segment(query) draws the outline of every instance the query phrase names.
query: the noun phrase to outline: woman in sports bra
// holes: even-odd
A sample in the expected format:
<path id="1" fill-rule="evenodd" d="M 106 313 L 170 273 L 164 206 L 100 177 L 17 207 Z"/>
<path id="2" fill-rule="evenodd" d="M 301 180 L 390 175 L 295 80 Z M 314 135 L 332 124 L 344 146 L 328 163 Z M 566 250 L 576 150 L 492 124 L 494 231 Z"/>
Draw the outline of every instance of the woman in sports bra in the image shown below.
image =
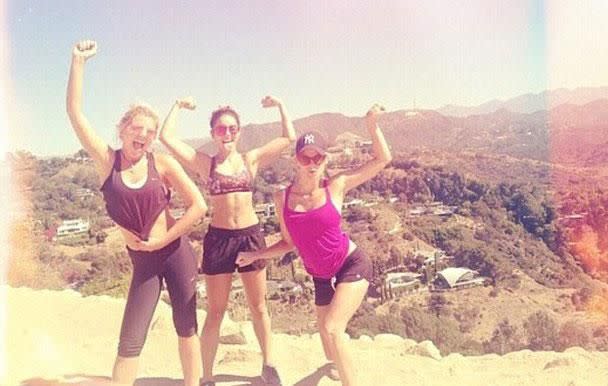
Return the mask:
<path id="1" fill-rule="evenodd" d="M 148 107 L 143 105 L 132 106 L 124 115 L 118 125 L 118 133 L 123 146 L 119 149 L 112 149 L 96 133 L 82 111 L 82 93 L 85 61 L 96 54 L 97 44 L 88 40 L 77 43 L 73 49 L 67 94 L 67 112 L 74 130 L 84 148 L 93 159 L 102 184 L 101 188 L 109 216 L 117 223 L 126 243 L 127 251 L 133 264 L 133 274 L 123 317 L 117 354 L 112 375 L 112 384 L 133 384 L 137 375 L 138 361 L 160 293 L 162 282 L 164 278 L 171 300 L 174 324 L 178 337 L 178 347 L 184 375 L 184 384 L 188 386 L 198 385 L 200 378 L 200 344 L 197 335 L 196 304 L 196 257 L 185 235 L 204 214 L 207 208 L 200 191 L 177 162 L 169 156 L 159 154 L 155 155 L 147 150 L 157 135 L 158 115 Z M 169 187 L 173 187 L 188 205 L 184 215 L 177 221 L 169 215 L 168 206 L 171 195 Z"/>
<path id="2" fill-rule="evenodd" d="M 296 143 L 296 179 L 289 187 L 275 194 L 275 204 L 281 227 L 282 240 L 264 250 L 240 253 L 236 263 L 242 266 L 282 255 L 297 248 L 308 273 L 313 276 L 317 317 L 317 323 L 326 357 L 330 361 L 327 365 L 328 375 L 334 379 L 341 379 L 344 385 L 353 385 L 357 383 L 344 336 L 347 324 L 363 300 L 372 276 L 372 265 L 370 260 L 341 229 L 341 209 L 345 195 L 349 190 L 374 177 L 391 161 L 390 150 L 377 123 L 377 115 L 385 109 L 376 104 L 366 114 L 366 124 L 373 143 L 373 159 L 357 169 L 340 173 L 324 181 L 327 162 L 326 155 L 327 142 L 323 135 L 317 132 L 309 132 L 302 135 Z"/>
<path id="3" fill-rule="evenodd" d="M 262 99 L 263 108 L 278 107 L 281 116 L 282 136 L 274 139 L 262 146 L 243 153 L 238 151 L 237 146 L 241 136 L 240 117 L 231 107 L 223 107 L 213 112 L 210 120 L 211 136 L 217 150 L 215 155 L 211 156 L 200 150 L 196 150 L 175 136 L 176 119 L 179 110 L 183 108 L 191 110 L 195 108 L 194 100 L 190 97 L 177 100 L 171 109 L 161 129 L 160 139 L 186 168 L 197 174 L 208 187 L 213 214 L 209 228 L 204 239 L 202 269 L 206 279 L 207 299 L 207 314 L 201 337 L 203 369 L 203 385 L 213 385 L 213 367 L 218 345 L 220 327 L 227 305 L 231 288 L 233 272 L 239 271 L 252 317 L 254 329 L 263 355 L 262 378 L 268 384 L 281 384 L 272 355 L 270 321 L 266 304 L 266 279 L 265 264 L 255 264 L 237 267 L 236 258 L 239 252 L 259 249 L 265 247 L 264 236 L 254 209 L 252 196 L 253 180 L 258 170 L 276 160 L 295 138 L 295 131 L 284 106 L 280 100 L 270 95 Z"/>

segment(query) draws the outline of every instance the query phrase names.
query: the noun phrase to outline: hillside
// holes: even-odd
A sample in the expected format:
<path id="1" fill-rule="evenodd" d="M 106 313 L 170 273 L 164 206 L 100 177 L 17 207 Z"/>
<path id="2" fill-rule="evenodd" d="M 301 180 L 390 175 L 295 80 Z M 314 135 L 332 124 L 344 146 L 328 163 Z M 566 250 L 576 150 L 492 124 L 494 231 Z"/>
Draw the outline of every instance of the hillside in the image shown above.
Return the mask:
<path id="1" fill-rule="evenodd" d="M 606 164 L 608 155 L 608 99 L 597 99 L 582 105 L 562 104 L 547 110 L 541 110 L 530 113 L 516 113 L 504 108 L 488 113 L 463 117 L 448 116 L 432 110 L 394 111 L 382 115 L 379 122 L 393 150 L 404 151 L 415 149 L 433 149 L 453 152 L 472 151 L 497 155 L 506 155 L 522 159 L 526 158 L 575 166 L 601 166 Z M 322 131 L 333 141 L 338 136 L 346 132 L 367 138 L 363 118 L 333 113 L 323 113 L 296 120 L 294 125 L 299 133 L 312 129 Z M 249 149 L 265 143 L 280 133 L 280 126 L 276 123 L 244 126 L 241 144 L 243 149 Z M 198 147 L 206 142 L 199 139 L 191 139 L 193 146 Z M 213 151 L 213 145 L 208 143 L 202 146 L 208 151 Z"/>

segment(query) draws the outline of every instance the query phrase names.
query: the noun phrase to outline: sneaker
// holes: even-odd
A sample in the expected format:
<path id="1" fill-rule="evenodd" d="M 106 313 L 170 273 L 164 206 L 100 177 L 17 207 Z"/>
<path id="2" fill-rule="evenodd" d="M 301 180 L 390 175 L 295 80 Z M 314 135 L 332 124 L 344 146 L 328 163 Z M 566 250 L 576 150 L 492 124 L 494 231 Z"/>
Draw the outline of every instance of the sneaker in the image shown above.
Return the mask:
<path id="1" fill-rule="evenodd" d="M 261 374 L 261 378 L 265 385 L 281 386 L 282 384 L 278 373 L 275 367 L 274 367 L 267 365 L 263 365 Z"/>

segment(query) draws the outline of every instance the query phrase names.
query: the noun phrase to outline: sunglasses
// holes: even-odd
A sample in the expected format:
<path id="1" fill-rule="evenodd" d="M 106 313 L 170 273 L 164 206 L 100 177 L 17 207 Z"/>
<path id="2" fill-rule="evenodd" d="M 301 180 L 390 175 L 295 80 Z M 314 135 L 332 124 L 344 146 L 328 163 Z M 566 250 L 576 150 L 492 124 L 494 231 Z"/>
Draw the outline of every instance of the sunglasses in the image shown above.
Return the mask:
<path id="1" fill-rule="evenodd" d="M 132 134 L 138 134 L 142 131 L 143 127 L 139 126 L 135 126 L 129 125 L 125 130 Z M 145 132 L 145 136 L 156 136 L 157 130 L 155 129 L 146 129 Z"/>
<path id="2" fill-rule="evenodd" d="M 236 126 L 237 125 L 232 126 L 228 126 L 218 125 L 213 128 L 213 133 L 216 135 L 221 136 L 225 136 L 230 131 L 231 135 L 235 135 L 240 132 L 240 127 Z"/>
<path id="3" fill-rule="evenodd" d="M 298 154 L 296 157 L 298 161 L 301 165 L 306 166 L 310 164 L 311 163 L 318 165 L 322 163 L 325 160 L 326 156 L 321 154 L 317 154 L 314 156 L 310 157 L 303 154 Z"/>

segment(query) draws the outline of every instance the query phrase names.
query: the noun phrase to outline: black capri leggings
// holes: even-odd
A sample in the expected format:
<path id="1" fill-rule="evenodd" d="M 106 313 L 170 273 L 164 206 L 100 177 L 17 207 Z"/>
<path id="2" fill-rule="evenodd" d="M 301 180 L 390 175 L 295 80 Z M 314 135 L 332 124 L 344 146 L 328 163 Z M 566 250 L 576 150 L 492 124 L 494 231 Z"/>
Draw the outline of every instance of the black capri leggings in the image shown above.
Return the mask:
<path id="1" fill-rule="evenodd" d="M 189 337 L 197 334 L 196 303 L 196 282 L 197 274 L 196 257 L 186 237 L 182 237 L 159 250 L 151 252 L 137 251 L 126 248 L 133 264 L 133 274 L 123 318 L 118 349 L 118 354 L 123 357 L 134 357 L 139 356 L 145 342 L 150 323 L 160 296 L 162 278 L 165 280 L 171 301 L 173 321 L 178 337 Z"/>

